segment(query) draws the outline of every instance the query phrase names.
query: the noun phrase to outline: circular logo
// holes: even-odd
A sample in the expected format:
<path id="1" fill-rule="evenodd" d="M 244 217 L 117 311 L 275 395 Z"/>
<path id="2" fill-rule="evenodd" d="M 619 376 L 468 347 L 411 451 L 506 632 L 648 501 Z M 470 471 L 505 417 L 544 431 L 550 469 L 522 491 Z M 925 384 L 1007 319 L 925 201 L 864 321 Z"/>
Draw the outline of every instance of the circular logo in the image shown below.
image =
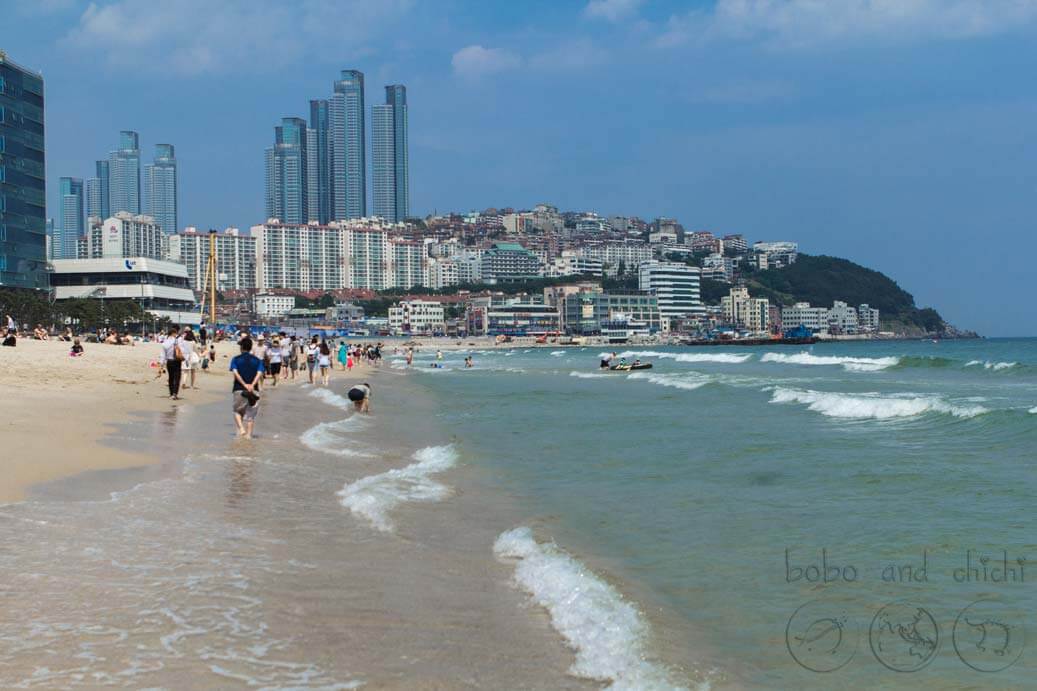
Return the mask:
<path id="1" fill-rule="evenodd" d="M 939 645 L 939 628 L 931 614 L 926 609 L 907 601 L 898 601 L 887 604 L 876 613 L 869 629 L 869 640 L 872 651 L 877 660 L 890 670 L 901 672 L 915 672 L 925 667 L 935 658 Z"/>
<path id="2" fill-rule="evenodd" d="M 981 599 L 969 605 L 957 616 L 952 633 L 952 641 L 957 655 L 968 667 L 981 672 L 998 672 L 1014 664 L 1021 656 L 1025 642 L 1025 629 L 1023 617 L 1018 611 L 1002 602 L 986 599 Z"/>
<path id="3" fill-rule="evenodd" d="M 856 623 L 848 614 L 843 604 L 814 600 L 801 605 L 791 616 L 786 627 L 786 642 L 789 653 L 798 664 L 806 669 L 821 673 L 833 672 L 846 665 L 854 656 L 858 647 L 859 631 Z"/>

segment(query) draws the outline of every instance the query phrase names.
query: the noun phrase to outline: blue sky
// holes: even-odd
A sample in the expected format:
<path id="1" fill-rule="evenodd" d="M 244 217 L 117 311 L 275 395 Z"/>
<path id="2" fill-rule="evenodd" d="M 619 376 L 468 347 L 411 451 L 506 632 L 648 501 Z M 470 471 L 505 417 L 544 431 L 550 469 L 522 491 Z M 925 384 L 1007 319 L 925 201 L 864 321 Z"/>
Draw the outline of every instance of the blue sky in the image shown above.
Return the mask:
<path id="1" fill-rule="evenodd" d="M 263 153 L 281 116 L 307 116 L 308 99 L 327 96 L 340 68 L 358 68 L 366 73 L 368 104 L 382 100 L 382 85 L 396 81 L 408 85 L 412 213 L 553 203 L 563 208 L 642 216 L 675 216 L 688 228 L 743 233 L 752 240 L 798 240 L 805 252 L 840 255 L 889 273 L 923 305 L 934 305 L 953 323 L 991 335 L 1037 334 L 1034 290 L 1037 112 L 1037 0 L 725 0 L 694 2 L 619 0 L 462 2 L 453 0 L 220 0 L 101 0 L 4 0 L 0 5 L 0 48 L 46 77 L 49 187 L 53 198 L 60 175 L 89 177 L 93 162 L 115 146 L 119 129 L 139 130 L 146 161 L 155 143 L 174 143 L 181 165 L 181 225 L 249 227 L 263 218 Z"/>

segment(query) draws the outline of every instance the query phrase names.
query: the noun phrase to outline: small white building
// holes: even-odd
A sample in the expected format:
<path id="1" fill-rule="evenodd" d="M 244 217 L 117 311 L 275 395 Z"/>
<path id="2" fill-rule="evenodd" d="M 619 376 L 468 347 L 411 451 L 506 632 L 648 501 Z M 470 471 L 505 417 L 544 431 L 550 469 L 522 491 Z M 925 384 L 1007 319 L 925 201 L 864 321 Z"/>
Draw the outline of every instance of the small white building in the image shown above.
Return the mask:
<path id="1" fill-rule="evenodd" d="M 858 310 L 841 301 L 834 301 L 833 306 L 828 312 L 828 330 L 833 333 L 846 334 L 853 334 L 857 333 L 859 324 L 858 317 Z"/>
<path id="2" fill-rule="evenodd" d="M 431 333 L 445 331 L 445 310 L 442 303 L 435 301 L 412 300 L 399 302 L 389 308 L 388 322 L 390 330 L 409 333 Z"/>
<path id="3" fill-rule="evenodd" d="M 255 295 L 254 311 L 261 318 L 272 318 L 281 317 L 287 314 L 296 307 L 296 297 L 289 295 L 275 295 L 267 293 Z"/>
<path id="4" fill-rule="evenodd" d="M 880 327 L 880 310 L 871 307 L 865 303 L 858 306 L 858 323 L 860 332 L 877 332 Z"/>
<path id="5" fill-rule="evenodd" d="M 781 316 L 783 329 L 793 329 L 799 326 L 803 326 L 815 333 L 828 332 L 828 309 L 823 307 L 813 307 L 807 302 L 799 302 L 790 307 L 783 307 Z"/>

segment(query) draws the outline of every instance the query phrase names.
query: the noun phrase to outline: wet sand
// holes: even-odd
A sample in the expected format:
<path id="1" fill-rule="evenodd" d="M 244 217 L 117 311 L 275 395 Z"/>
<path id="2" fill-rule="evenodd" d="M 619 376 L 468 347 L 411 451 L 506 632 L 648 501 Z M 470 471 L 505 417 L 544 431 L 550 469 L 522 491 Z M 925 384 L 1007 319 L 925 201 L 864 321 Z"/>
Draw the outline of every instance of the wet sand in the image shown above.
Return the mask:
<path id="1" fill-rule="evenodd" d="M 152 409 L 122 420 L 99 448 L 112 457 L 159 459 L 145 470 L 114 470 L 92 465 L 90 472 L 72 477 L 67 464 L 26 501 L 0 507 L 0 685 L 45 687 L 114 685 L 207 688 L 286 687 L 315 688 L 517 688 L 593 688 L 598 685 L 566 674 L 574 658 L 541 610 L 512 586 L 512 567 L 494 560 L 492 546 L 501 529 L 513 526 L 520 512 L 503 498 L 481 492 L 466 478 L 464 445 L 455 445 L 460 467 L 434 474 L 444 493 L 422 501 L 423 480 L 376 483 L 371 496 L 407 495 L 384 512 L 392 527 L 387 531 L 341 504 L 336 493 L 349 483 L 414 464 L 414 451 L 451 443 L 450 431 L 437 427 L 435 403 L 403 377 L 386 372 L 333 377 L 331 391 L 342 397 L 348 381 L 369 380 L 375 387 L 373 415 L 359 423 L 331 397 L 317 398 L 305 384 L 266 390 L 254 441 L 236 440 L 228 409 L 229 379 L 213 377 L 213 402 Z"/>

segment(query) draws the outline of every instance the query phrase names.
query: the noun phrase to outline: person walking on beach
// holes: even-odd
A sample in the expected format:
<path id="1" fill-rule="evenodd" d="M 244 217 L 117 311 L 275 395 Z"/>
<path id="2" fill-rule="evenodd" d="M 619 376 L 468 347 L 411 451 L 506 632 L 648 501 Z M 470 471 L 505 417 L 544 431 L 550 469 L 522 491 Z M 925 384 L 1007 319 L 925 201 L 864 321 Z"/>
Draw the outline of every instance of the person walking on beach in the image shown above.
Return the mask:
<path id="1" fill-rule="evenodd" d="M 299 368 L 300 350 L 300 345 L 294 333 L 290 338 L 288 349 L 289 354 L 288 367 L 289 373 L 292 380 L 296 378 L 297 371 Z"/>
<path id="2" fill-rule="evenodd" d="M 276 388 L 281 371 L 283 359 L 280 340 L 275 336 L 271 346 L 267 350 L 267 354 L 269 362 L 269 373 L 272 379 L 272 386 Z"/>
<path id="3" fill-rule="evenodd" d="M 173 326 L 169 330 L 167 337 L 162 341 L 161 350 L 161 366 L 166 370 L 169 395 L 172 400 L 178 400 L 181 381 L 181 370 L 184 357 L 180 344 L 179 330 L 177 326 Z"/>
<path id="4" fill-rule="evenodd" d="M 259 397 L 255 391 L 264 373 L 263 361 L 251 354 L 252 344 L 251 338 L 246 336 L 239 343 L 241 353 L 230 361 L 230 370 L 235 378 L 232 387 L 232 394 L 233 398 L 232 407 L 239 436 L 248 439 L 252 438 L 255 420 L 258 410 Z"/>
<path id="5" fill-rule="evenodd" d="M 322 383 L 325 387 L 329 385 L 331 364 L 331 352 L 326 340 L 321 340 L 319 348 L 319 358 L 318 362 L 320 369 Z"/>
<path id="6" fill-rule="evenodd" d="M 369 383 L 362 383 L 364 384 L 355 385 L 349 389 L 347 396 L 350 401 L 354 403 L 355 408 L 358 412 L 369 413 L 371 394 L 371 388 Z"/>
<path id="7" fill-rule="evenodd" d="M 414 354 L 412 347 L 407 349 L 406 356 L 406 365 L 411 366 L 413 362 L 413 358 Z"/>
<path id="8" fill-rule="evenodd" d="M 182 365 L 183 371 L 190 373 L 188 378 L 189 384 L 182 385 L 182 388 L 188 388 L 192 389 L 196 388 L 195 383 L 196 372 L 200 363 L 200 356 L 197 354 L 195 336 L 189 327 L 185 329 L 180 342 L 181 349 L 184 359 Z"/>
<path id="9" fill-rule="evenodd" d="M 310 385 L 314 384 L 315 371 L 319 357 L 319 349 L 317 336 L 313 336 L 309 344 L 306 349 L 306 357 Z"/>
<path id="10" fill-rule="evenodd" d="M 337 358 L 341 368 L 344 371 L 351 368 L 351 352 L 344 341 L 340 341 L 337 353 Z"/>

